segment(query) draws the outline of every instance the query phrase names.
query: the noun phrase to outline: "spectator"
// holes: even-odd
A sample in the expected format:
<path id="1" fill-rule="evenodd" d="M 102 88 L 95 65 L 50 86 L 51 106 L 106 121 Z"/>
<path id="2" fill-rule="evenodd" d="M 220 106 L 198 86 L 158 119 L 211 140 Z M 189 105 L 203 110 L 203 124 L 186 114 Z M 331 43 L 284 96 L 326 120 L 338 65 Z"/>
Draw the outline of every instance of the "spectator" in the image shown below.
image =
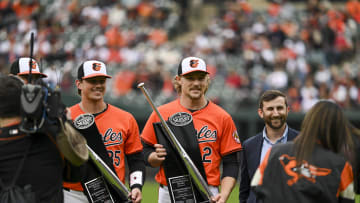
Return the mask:
<path id="1" fill-rule="evenodd" d="M 257 192 L 257 198 L 265 202 L 319 202 L 325 200 L 329 202 L 354 202 L 354 196 L 355 196 L 353 184 L 354 180 L 353 171 L 349 161 L 352 160 L 355 154 L 353 148 L 353 139 L 349 129 L 350 124 L 339 106 L 333 102 L 328 100 L 321 100 L 312 107 L 307 113 L 303 121 L 300 133 L 294 141 L 292 142 L 275 146 L 268 151 L 263 161 L 257 170 L 251 184 Z"/>
<path id="2" fill-rule="evenodd" d="M 306 80 L 305 82 L 305 86 L 301 87 L 300 93 L 301 95 L 302 101 L 301 103 L 302 109 L 305 113 L 306 112 L 318 101 L 318 89 L 314 86 L 313 82 L 313 78 L 309 76 Z"/>
<path id="3" fill-rule="evenodd" d="M 257 202 L 254 191 L 250 187 L 250 182 L 254 175 L 257 168 L 264 158 L 267 151 L 276 144 L 281 143 L 285 143 L 292 140 L 297 136 L 298 132 L 288 126 L 286 122 L 288 114 L 290 110 L 286 97 L 282 92 L 275 90 L 268 90 L 260 97 L 259 104 L 258 113 L 265 123 L 264 130 L 255 136 L 248 139 L 244 142 L 243 147 L 241 163 L 241 174 L 239 196 L 240 203 L 244 202 L 251 203 Z"/>
<path id="4" fill-rule="evenodd" d="M 98 58 L 115 66 L 111 70 L 116 74 L 124 67 L 136 74 L 138 64 L 143 63 L 147 72 L 151 72 L 157 61 L 161 61 L 165 65 L 161 67 L 163 73 L 161 77 L 171 73 L 181 55 L 200 54 L 211 59 L 208 63 L 221 68 L 218 80 L 223 86 L 226 82 L 226 77 L 231 74 L 231 69 L 235 69 L 249 85 L 242 85 L 241 89 L 247 88 L 243 96 L 232 98 L 240 106 L 254 105 L 254 102 L 249 102 L 243 99 L 247 94 L 256 99 L 264 89 L 273 87 L 287 91 L 286 82 L 282 81 L 281 86 L 269 86 L 264 78 L 271 77 L 273 67 L 279 64 L 287 81 L 291 81 L 295 78 L 300 78 L 301 86 L 305 86 L 305 79 L 315 72 L 314 88 L 318 90 L 319 76 L 330 88 L 336 82 L 322 71 L 312 71 L 311 68 L 321 65 L 325 71 L 335 64 L 342 70 L 345 63 L 357 64 L 359 40 L 356 29 L 360 27 L 356 20 L 356 6 L 359 2 L 355 0 L 349 0 L 346 12 L 330 4 L 315 0 L 309 1 L 305 10 L 296 9 L 289 1 L 273 1 L 263 10 L 241 1 L 231 3 L 227 2 L 215 8 L 214 17 L 202 24 L 205 28 L 185 26 L 190 29 L 179 29 L 179 19 L 207 17 L 208 13 L 201 15 L 192 15 L 192 7 L 193 3 L 183 1 L 179 4 L 169 1 L 141 0 L 133 1 L 122 0 L 121 2 L 96 0 L 91 2 L 75 1 L 1 1 L 0 44 L 0 56 L 5 62 L 1 71 L 6 72 L 10 63 L 17 58 L 29 54 L 28 36 L 30 31 L 36 31 L 37 35 L 34 51 L 34 58 L 42 58 L 47 63 L 58 63 L 61 68 L 66 62 L 77 63 L 85 58 Z M 213 96 L 222 104 L 226 105 L 228 97 L 220 92 Z M 187 43 L 178 43 L 173 37 L 181 33 Z M 159 92 L 166 99 L 171 99 L 171 93 Z M 191 15 L 185 15 L 182 9 L 187 10 Z M 70 71 L 71 76 L 76 75 L 75 71 Z M 351 103 L 347 108 L 352 108 L 355 104 Z M 197 9 L 207 9 L 207 5 Z M 348 21 L 347 16 L 351 16 L 352 20 Z M 356 65 L 351 68 L 356 72 Z M 193 34 L 185 35 L 186 31 Z M 21 13 L 19 9 L 26 12 Z"/>

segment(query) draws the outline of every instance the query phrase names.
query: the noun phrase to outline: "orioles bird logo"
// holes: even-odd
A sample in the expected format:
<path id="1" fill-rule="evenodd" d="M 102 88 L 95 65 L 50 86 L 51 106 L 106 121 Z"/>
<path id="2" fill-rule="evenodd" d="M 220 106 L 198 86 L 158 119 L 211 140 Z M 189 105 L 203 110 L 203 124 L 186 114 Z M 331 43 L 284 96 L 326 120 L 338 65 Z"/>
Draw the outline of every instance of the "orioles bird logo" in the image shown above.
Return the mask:
<path id="1" fill-rule="evenodd" d="M 101 64 L 99 63 L 94 63 L 93 62 L 92 67 L 94 71 L 99 71 L 101 68 Z"/>
<path id="2" fill-rule="evenodd" d="M 291 186 L 297 182 L 300 178 L 305 178 L 313 183 L 317 182 L 316 181 L 316 177 L 319 176 L 326 176 L 330 174 L 331 173 L 331 169 L 323 168 L 319 168 L 315 166 L 311 165 L 306 161 L 302 161 L 300 168 L 296 167 L 296 161 L 295 157 L 291 157 L 286 154 L 279 156 L 279 160 L 287 174 L 293 178 L 289 180 L 288 179 L 287 183 L 290 187 Z"/>
<path id="3" fill-rule="evenodd" d="M 32 60 L 31 61 L 31 67 L 32 69 L 36 69 L 37 65 L 36 67 L 36 62 Z"/>
<path id="4" fill-rule="evenodd" d="M 198 66 L 199 62 L 199 60 L 190 60 L 190 67 L 195 68 Z"/>

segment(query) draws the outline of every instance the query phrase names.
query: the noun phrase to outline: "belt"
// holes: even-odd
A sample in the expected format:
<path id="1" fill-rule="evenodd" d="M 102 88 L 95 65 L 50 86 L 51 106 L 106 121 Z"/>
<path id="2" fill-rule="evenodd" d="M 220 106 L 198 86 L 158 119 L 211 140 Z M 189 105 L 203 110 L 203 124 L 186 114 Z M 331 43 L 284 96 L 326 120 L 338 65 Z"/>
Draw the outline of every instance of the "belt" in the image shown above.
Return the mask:
<path id="1" fill-rule="evenodd" d="M 162 184 L 160 184 L 160 186 L 161 188 L 166 187 Z"/>
<path id="2" fill-rule="evenodd" d="M 71 191 L 70 190 L 69 188 L 65 188 L 64 186 L 63 190 L 67 191 Z"/>

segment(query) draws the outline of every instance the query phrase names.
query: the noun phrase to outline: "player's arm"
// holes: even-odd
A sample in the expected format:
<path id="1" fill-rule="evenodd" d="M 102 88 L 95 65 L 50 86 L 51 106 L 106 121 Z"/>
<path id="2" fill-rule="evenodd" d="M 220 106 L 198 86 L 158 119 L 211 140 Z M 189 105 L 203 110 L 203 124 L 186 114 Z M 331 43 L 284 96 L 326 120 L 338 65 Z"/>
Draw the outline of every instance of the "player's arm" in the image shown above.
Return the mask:
<path id="1" fill-rule="evenodd" d="M 126 156 L 128 161 L 129 171 L 129 180 L 131 191 L 131 192 L 130 196 L 134 203 L 135 202 L 141 202 L 142 198 L 141 190 L 144 183 L 145 177 L 145 164 L 143 158 L 143 152 L 139 152 L 127 155 Z"/>
<path id="2" fill-rule="evenodd" d="M 144 155 L 144 159 L 147 166 L 155 167 L 159 167 L 165 159 L 166 153 L 166 149 L 160 144 L 154 144 L 153 146 L 143 141 L 142 140 Z"/>
<path id="3" fill-rule="evenodd" d="M 143 153 L 143 148 L 139 134 L 139 128 L 136 121 L 134 117 L 130 114 L 128 134 L 128 138 L 125 144 L 125 154 L 127 159 L 129 170 L 129 183 L 131 190 L 129 196 L 133 203 L 140 203 L 142 199 L 142 195 L 141 191 L 144 183 L 145 177 L 145 165 Z"/>
<path id="4" fill-rule="evenodd" d="M 223 166 L 223 172 L 221 182 L 221 192 L 217 195 L 214 197 L 215 202 L 219 203 L 226 202 L 234 187 L 236 183 L 237 178 L 240 165 L 240 152 L 233 152 L 233 153 L 226 155 L 222 158 Z"/>
<path id="5" fill-rule="evenodd" d="M 145 177 L 145 164 L 143 158 L 143 152 L 138 152 L 132 154 L 126 155 L 128 162 L 130 178 L 130 188 L 132 189 L 136 187 L 140 189 L 142 189 Z"/>
<path id="6" fill-rule="evenodd" d="M 153 124 L 159 122 L 155 113 L 153 112 L 150 116 L 145 125 L 142 132 L 141 137 L 142 145 L 143 143 L 144 158 L 146 165 L 152 167 L 159 167 L 165 159 L 166 153 L 166 151 L 162 144 L 157 144 L 157 140 Z"/>
<path id="7" fill-rule="evenodd" d="M 218 194 L 213 198 L 213 202 L 219 203 L 223 203 L 227 202 L 227 200 L 236 183 L 236 179 L 235 179 L 232 177 L 223 177 L 221 181 L 221 192 Z"/>

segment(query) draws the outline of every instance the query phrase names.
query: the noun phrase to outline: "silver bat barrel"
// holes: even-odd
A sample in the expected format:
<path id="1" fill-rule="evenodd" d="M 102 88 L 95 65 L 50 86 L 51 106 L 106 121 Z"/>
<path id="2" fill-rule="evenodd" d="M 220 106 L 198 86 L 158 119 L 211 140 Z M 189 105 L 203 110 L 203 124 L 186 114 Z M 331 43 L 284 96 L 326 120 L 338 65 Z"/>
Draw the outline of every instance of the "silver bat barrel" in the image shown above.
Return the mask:
<path id="1" fill-rule="evenodd" d="M 127 198 L 130 192 L 127 187 L 123 184 L 117 176 L 107 165 L 88 145 L 86 145 L 88 149 L 90 158 L 96 166 L 107 181 L 109 183 L 115 188 L 124 194 Z"/>
<path id="2" fill-rule="evenodd" d="M 205 180 L 201 175 L 201 174 L 189 156 L 183 148 L 163 118 L 160 113 L 155 106 L 149 94 L 144 86 L 146 84 L 142 83 L 139 83 L 137 87 L 141 89 L 142 92 L 145 96 L 147 100 L 156 114 L 157 114 L 167 134 L 170 139 L 171 143 L 174 147 L 181 157 L 190 175 L 196 186 L 202 193 L 206 195 L 209 202 L 214 195 L 213 194 L 210 190 Z"/>

